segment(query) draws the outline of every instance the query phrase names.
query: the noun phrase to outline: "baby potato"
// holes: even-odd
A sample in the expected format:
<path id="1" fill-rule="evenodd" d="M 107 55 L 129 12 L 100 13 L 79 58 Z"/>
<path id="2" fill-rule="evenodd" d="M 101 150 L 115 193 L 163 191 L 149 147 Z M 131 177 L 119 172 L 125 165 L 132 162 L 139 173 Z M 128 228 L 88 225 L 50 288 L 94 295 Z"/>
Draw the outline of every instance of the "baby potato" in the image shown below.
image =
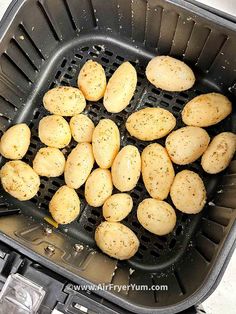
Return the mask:
<path id="1" fill-rule="evenodd" d="M 167 110 L 160 108 L 145 108 L 131 114 L 128 118 L 126 122 L 126 128 L 130 134 L 130 135 L 135 137 L 140 140 L 146 141 L 150 141 L 154 140 L 159 139 L 165 136 L 174 128 L 176 124 L 176 120 L 172 113 Z"/>
<path id="2" fill-rule="evenodd" d="M 165 235 L 171 232 L 174 228 L 176 224 L 176 214 L 174 209 L 167 202 L 158 200 L 151 198 L 147 198 L 142 201 L 139 205 L 137 211 L 137 216 L 138 220 L 143 227 L 147 230 L 152 233 L 160 236 Z"/>
<path id="3" fill-rule="evenodd" d="M 103 215 L 106 220 L 112 222 L 118 222 L 124 219 L 131 211 L 133 206 L 133 202 L 132 198 L 129 194 L 125 193 L 118 193 L 109 197 L 105 202 L 103 206 Z"/>
<path id="4" fill-rule="evenodd" d="M 57 223 L 62 224 L 68 224 L 75 220 L 78 216 L 80 212 L 80 200 L 75 190 L 65 185 L 59 188 L 53 196 L 50 202 L 49 203 L 49 210 L 53 218 Z"/>
<path id="5" fill-rule="evenodd" d="M 182 112 L 182 120 L 186 125 L 202 127 L 207 127 L 218 123 L 227 117 L 231 113 L 232 109 L 232 105 L 228 98 L 221 94 L 217 93 L 209 93 L 207 94 L 200 95 L 194 98 L 186 104 Z"/>
<path id="6" fill-rule="evenodd" d="M 137 82 L 137 74 L 135 68 L 128 62 L 123 62 L 117 69 L 114 73 L 109 80 L 105 91 L 103 103 L 107 111 L 112 113 L 116 113 L 120 112 L 127 107 L 134 94 L 136 88 Z"/>
<path id="7" fill-rule="evenodd" d="M 66 86 L 59 86 L 50 90 L 44 95 L 43 100 L 43 104 L 46 109 L 51 113 L 56 115 L 67 116 L 72 116 L 80 113 L 85 109 L 86 103 L 85 98 L 83 94 L 78 88 Z"/>
<path id="8" fill-rule="evenodd" d="M 132 190 L 136 185 L 139 179 L 141 171 L 141 159 L 140 154 L 138 150 L 135 146 L 131 145 L 126 145 L 128 146 L 123 147 L 116 157 L 112 165 L 112 171 L 111 169 L 112 176 L 112 180 L 114 185 L 119 191 L 124 192 Z"/>
<path id="9" fill-rule="evenodd" d="M 71 134 L 69 125 L 66 120 L 62 117 L 58 115 L 50 115 L 41 119 L 39 123 L 39 137 L 41 141 L 41 142 L 50 147 L 61 148 L 63 148 L 69 144 L 71 140 Z"/>
<path id="10" fill-rule="evenodd" d="M 102 206 L 107 199 L 112 195 L 112 191 L 113 187 L 112 183 L 111 174 L 109 170 L 105 169 L 97 168 L 90 174 L 85 184 L 85 198 L 87 202 L 90 206 L 97 207 L 98 207 Z"/>
<path id="11" fill-rule="evenodd" d="M 179 60 L 172 57 L 166 56 L 155 56 L 148 64 L 146 70 L 146 75 L 148 80 L 156 87 L 162 89 L 166 91 L 177 92 L 184 91 L 190 89 L 194 85 L 195 81 L 195 77 L 193 72 L 190 67 L 183 62 Z"/>
<path id="12" fill-rule="evenodd" d="M 138 250 L 139 246 L 139 241 L 137 237 L 133 231 L 124 225 L 118 222 L 109 222 L 105 221 L 100 224 L 96 229 L 95 234 L 95 240 L 98 247 L 105 253 L 110 256 L 120 260 L 125 260 L 130 258 L 135 255 Z"/>
<path id="13" fill-rule="evenodd" d="M 71 118 L 70 123 L 70 127 L 72 136 L 74 139 L 76 141 L 80 143 L 85 142 L 91 143 L 92 141 L 92 135 L 95 127 L 93 121 L 87 116 L 83 114 L 79 114 Z"/>
<path id="14" fill-rule="evenodd" d="M 187 170 L 183 170 L 176 175 L 173 183 L 171 187 L 170 194 L 172 201 L 176 208 L 182 212 L 189 214 L 196 214 L 202 210 L 206 202 L 206 190 L 204 184 L 202 180 L 198 174 L 192 171 Z"/>
<path id="15" fill-rule="evenodd" d="M 193 162 L 199 158 L 206 150 L 210 141 L 210 138 L 208 134 L 204 129 L 198 127 L 186 126 L 188 127 L 183 127 L 177 130 L 170 133 L 166 139 L 166 148 L 170 157 L 173 162 L 179 165 L 185 165 Z"/>
<path id="16" fill-rule="evenodd" d="M 205 172 L 212 174 L 215 174 L 220 172 L 226 169 L 234 155 L 236 148 L 236 135 L 230 132 L 223 132 L 214 137 L 207 149 L 204 153 L 201 160 L 201 164 Z"/>
<path id="17" fill-rule="evenodd" d="M 147 146 L 143 151 L 141 156 L 142 166 L 142 175 L 145 187 L 152 198 L 162 200 L 168 197 L 171 185 L 173 182 L 175 174 L 173 166 L 166 149 L 159 144 L 154 143 Z"/>
<path id="18" fill-rule="evenodd" d="M 116 124 L 112 120 L 108 119 L 102 119 L 95 128 L 93 133 L 92 140 L 92 144 L 94 156 L 96 162 L 101 168 L 106 169 L 110 168 L 120 148 L 120 135 L 119 130 Z"/>
<path id="19" fill-rule="evenodd" d="M 105 72 L 102 66 L 98 63 L 94 61 L 90 60 L 88 60 L 83 66 L 81 69 L 79 74 L 77 83 L 79 88 L 83 93 L 86 99 L 90 101 L 97 101 L 102 98 L 105 92 L 106 86 L 106 77 Z"/>
<path id="20" fill-rule="evenodd" d="M 33 168 L 36 173 L 41 176 L 50 177 L 57 177 L 63 174 L 65 166 L 65 158 L 62 152 L 57 148 L 48 147 L 44 147 L 39 150 L 36 155 L 33 161 Z"/>
<path id="21" fill-rule="evenodd" d="M 31 133 L 29 128 L 25 123 L 21 123 L 15 125 L 11 127 L 5 132 L 1 138 L 0 145 L 0 154 L 6 158 L 11 159 L 16 159 L 14 160 L 22 159 L 26 153 L 29 147 L 30 143 L 30 139 Z"/>
<path id="22" fill-rule="evenodd" d="M 76 189 L 77 189 L 83 185 L 87 179 L 89 175 L 92 170 L 94 163 L 94 158 L 92 150 L 92 145 L 89 143 L 80 143 L 72 150 L 68 157 L 66 162 L 64 175 L 65 179 L 65 183 L 70 187 Z"/>
<path id="23" fill-rule="evenodd" d="M 1 168 L 0 173 L 1 182 L 4 190 L 17 199 L 21 201 L 29 200 L 34 197 L 37 193 L 39 189 L 40 184 L 40 180 L 38 175 L 29 165 L 21 161 L 17 160 L 15 161 L 9 161 Z"/>

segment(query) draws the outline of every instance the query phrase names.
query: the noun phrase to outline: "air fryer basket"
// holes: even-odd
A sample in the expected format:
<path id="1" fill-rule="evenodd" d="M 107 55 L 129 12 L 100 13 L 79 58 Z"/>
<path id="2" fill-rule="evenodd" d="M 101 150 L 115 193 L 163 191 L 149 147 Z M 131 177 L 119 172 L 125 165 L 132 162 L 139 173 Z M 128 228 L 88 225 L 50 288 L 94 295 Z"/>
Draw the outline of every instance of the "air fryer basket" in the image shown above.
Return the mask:
<path id="1" fill-rule="evenodd" d="M 9 9 L 1 27 L 0 66 L 0 129 L 3 133 L 11 124 L 23 121 L 28 123 L 32 132 L 31 145 L 24 160 L 31 164 L 38 149 L 42 146 L 37 135 L 38 121 L 47 114 L 42 105 L 42 96 L 49 89 L 58 85 L 76 86 L 76 78 L 81 67 L 90 58 L 102 63 L 108 78 L 124 60 L 129 60 L 136 67 L 138 74 L 137 90 L 129 106 L 122 113 L 112 114 L 106 112 L 101 101 L 94 103 L 88 102 L 85 112 L 96 123 L 102 118 L 110 118 L 118 124 L 121 133 L 122 145 L 135 144 L 141 152 L 148 143 L 139 141 L 129 136 L 123 125 L 130 113 L 140 108 L 160 106 L 171 111 L 177 119 L 177 127 L 182 126 L 181 111 L 185 103 L 197 95 L 208 92 L 217 91 L 226 94 L 234 103 L 236 94 L 236 25 L 230 22 L 180 0 L 134 0 L 130 1 L 124 0 L 19 0 Z M 228 170 L 218 177 L 204 174 L 198 161 L 184 168 L 195 170 L 202 176 L 208 190 L 208 203 L 202 213 L 195 215 L 187 215 L 177 212 L 177 224 L 173 232 L 167 236 L 159 237 L 151 234 L 143 229 L 136 219 L 136 205 L 148 195 L 141 180 L 137 186 L 131 193 L 135 205 L 133 211 L 124 221 L 139 237 L 141 244 L 138 253 L 128 262 L 119 262 L 104 255 L 96 248 L 93 238 L 95 228 L 102 221 L 101 208 L 93 208 L 85 204 L 83 193 L 83 187 L 77 191 L 82 201 L 82 212 L 77 221 L 65 226 L 61 226 L 48 237 L 43 233 L 44 217 L 48 215 L 48 203 L 54 193 L 63 183 L 63 177 L 49 179 L 42 176 L 39 194 L 28 202 L 19 202 L 8 195 L 1 189 L 0 208 L 21 208 L 21 214 L 0 218 L 0 239 L 33 259 L 63 275 L 77 283 L 98 283 L 162 285 L 168 285 L 169 291 L 131 291 L 123 293 L 107 291 L 97 291 L 98 294 L 122 307 L 138 313 L 174 313 L 197 303 L 210 293 L 229 257 L 235 242 L 236 174 L 236 160 L 233 160 Z M 149 59 L 156 54 L 170 55 L 183 60 L 193 68 L 197 77 L 197 82 L 191 90 L 179 93 L 169 93 L 156 88 L 148 82 L 145 76 L 145 68 Z M 222 131 L 235 131 L 235 108 L 233 115 L 218 125 L 207 129 L 211 137 Z M 45 247 L 51 243 L 55 248 L 55 254 L 48 256 L 45 252 Z M 73 249 L 75 242 L 84 245 L 84 249 L 77 254 Z M 77 144 L 71 141 L 70 150 Z M 176 167 L 177 172 L 184 167 Z"/>

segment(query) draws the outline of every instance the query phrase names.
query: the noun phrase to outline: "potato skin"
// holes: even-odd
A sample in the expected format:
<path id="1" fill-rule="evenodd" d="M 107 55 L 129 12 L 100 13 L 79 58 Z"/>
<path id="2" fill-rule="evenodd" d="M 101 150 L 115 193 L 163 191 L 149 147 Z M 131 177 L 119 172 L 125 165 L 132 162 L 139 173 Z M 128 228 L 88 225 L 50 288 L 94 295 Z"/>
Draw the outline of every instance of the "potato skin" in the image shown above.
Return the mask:
<path id="1" fill-rule="evenodd" d="M 66 183 L 68 187 L 72 188 L 77 189 L 83 185 L 87 179 L 89 175 L 92 170 L 94 163 L 94 158 L 92 149 L 92 145 L 89 143 L 79 143 L 71 152 L 68 156 L 65 167 L 64 178 L 65 176 L 65 183 Z"/>
<path id="2" fill-rule="evenodd" d="M 66 224 L 70 223 L 75 220 L 78 216 L 80 212 L 80 201 L 79 197 L 74 189 L 67 187 L 69 186 L 63 185 L 65 186 L 60 187 L 53 196 L 50 202 L 49 203 L 49 210 L 53 218 L 57 223 L 62 224 Z"/>
<path id="3" fill-rule="evenodd" d="M 92 141 L 92 135 L 95 127 L 93 121 L 87 116 L 83 114 L 78 114 L 80 115 L 73 116 L 70 121 L 70 127 L 72 136 L 74 139 L 76 141 L 80 143 L 85 142 L 91 143 Z"/>
<path id="4" fill-rule="evenodd" d="M 171 187 L 170 194 L 172 201 L 176 208 L 182 212 L 189 214 L 196 214 L 202 210 L 206 202 L 206 190 L 204 184 L 202 180 L 198 174 L 192 171 L 187 170 L 183 170 L 176 175 L 173 183 Z"/>
<path id="5" fill-rule="evenodd" d="M 125 260 L 130 258 L 135 255 L 138 250 L 139 246 L 139 241 L 137 237 L 131 229 L 122 224 L 118 222 L 109 222 L 105 221 L 100 224 L 97 228 L 95 232 L 95 240 L 98 247 L 105 253 L 110 256 L 120 260 Z"/>
<path id="6" fill-rule="evenodd" d="M 1 182 L 4 190 L 14 197 L 21 201 L 25 201 L 30 199 L 34 197 L 37 193 L 39 189 L 40 184 L 40 180 L 38 175 L 29 165 L 22 161 L 18 160 L 14 161 L 9 161 L 1 168 L 0 173 Z"/>
<path id="7" fill-rule="evenodd" d="M 142 165 L 142 175 L 145 187 L 150 195 L 152 197 L 159 200 L 164 200 L 168 196 L 170 189 L 171 185 L 173 182 L 175 174 L 173 166 L 166 149 L 159 144 L 154 143 L 147 146 L 143 151 L 141 155 Z"/>
<path id="8" fill-rule="evenodd" d="M 208 134 L 204 129 L 198 127 L 186 126 L 188 127 L 183 127 L 171 133 L 167 136 L 165 144 L 166 144 L 166 148 L 171 159 L 175 164 L 181 165 L 185 165 L 195 161 L 204 153 L 207 148 L 210 141 L 210 138 Z"/>
<path id="9" fill-rule="evenodd" d="M 102 98 L 105 92 L 106 86 L 106 77 L 105 72 L 102 66 L 98 63 L 94 61 L 90 60 L 88 60 L 83 66 L 80 71 L 77 82 L 79 88 L 82 92 L 85 98 L 90 101 L 97 101 Z"/>
<path id="10" fill-rule="evenodd" d="M 226 169 L 233 157 L 236 149 L 236 135 L 230 132 L 223 132 L 214 137 L 207 149 L 203 155 L 201 160 L 201 164 L 205 172 L 212 174 L 215 174 L 220 172 Z"/>
<path id="11" fill-rule="evenodd" d="M 90 206 L 97 207 L 98 207 L 102 206 L 107 199 L 112 195 L 112 191 L 113 187 L 112 183 L 111 174 L 109 170 L 105 169 L 97 168 L 90 174 L 85 184 L 85 198 L 87 202 Z"/>
<path id="12" fill-rule="evenodd" d="M 15 160 L 22 159 L 25 155 L 29 147 L 30 143 L 30 139 L 31 133 L 29 128 L 25 123 L 21 123 L 15 125 L 11 127 L 5 132 L 1 138 L 0 145 L 0 154 L 6 158 L 9 159 L 13 159 Z"/>
<path id="13" fill-rule="evenodd" d="M 110 168 L 120 148 L 120 135 L 119 130 L 116 124 L 112 120 L 108 119 L 102 119 L 95 128 L 93 133 L 92 140 L 92 144 L 94 156 L 96 162 L 101 168 L 106 169 Z"/>
<path id="14" fill-rule="evenodd" d="M 135 137 L 140 140 L 146 141 L 150 141 L 154 140 L 159 139 L 165 136 L 174 128 L 176 124 L 176 120 L 172 113 L 167 110 L 160 108 L 145 108 L 131 114 L 128 118 L 126 122 L 126 128 L 130 134 L 130 135 Z"/>
<path id="15" fill-rule="evenodd" d="M 119 191 L 124 192 L 132 190 L 136 185 L 139 179 L 141 172 L 141 159 L 140 154 L 138 150 L 135 146 L 131 145 L 126 145 L 128 146 L 123 147 L 116 157 L 112 165 L 111 174 L 112 172 L 112 180 L 114 185 Z"/>
<path id="16" fill-rule="evenodd" d="M 131 211 L 133 206 L 133 202 L 132 198 L 129 194 L 125 193 L 118 193 L 113 195 L 112 195 L 107 199 L 103 205 L 103 216 L 107 221 L 114 222 L 118 222 L 124 219 Z"/>
<path id="17" fill-rule="evenodd" d="M 66 120 L 62 117 L 58 115 L 50 115 L 41 119 L 39 123 L 39 137 L 41 141 L 41 142 L 50 147 L 61 148 L 63 148 L 69 144 L 71 140 L 71 134 L 69 125 Z"/>
<path id="18" fill-rule="evenodd" d="M 65 166 L 65 158 L 63 154 L 59 149 L 50 147 L 44 147 L 39 150 L 36 155 L 33 161 L 33 168 L 36 173 L 41 176 L 50 177 L 57 177 L 63 174 Z"/>
<path id="19" fill-rule="evenodd" d="M 113 74 L 109 80 L 105 91 L 103 103 L 107 111 L 112 113 L 116 113 L 120 112 L 126 108 L 131 100 L 134 94 L 136 88 L 137 82 L 137 74 L 135 68 L 128 62 L 123 62 L 117 69 Z"/>
<path id="20" fill-rule="evenodd" d="M 139 205 L 137 211 L 137 216 L 138 220 L 142 226 L 150 232 L 160 236 L 165 235 L 171 232 L 174 228 L 176 224 L 176 214 L 174 209 L 167 202 L 158 200 L 151 198 L 147 198 L 142 201 Z"/>
<path id="21" fill-rule="evenodd" d="M 193 72 L 189 66 L 183 62 L 179 60 L 172 57 L 166 56 L 157 56 L 150 61 L 147 66 L 146 70 L 146 74 L 147 78 L 154 86 L 163 90 L 174 92 L 178 92 L 188 90 L 194 85 L 195 81 L 195 77 Z"/>

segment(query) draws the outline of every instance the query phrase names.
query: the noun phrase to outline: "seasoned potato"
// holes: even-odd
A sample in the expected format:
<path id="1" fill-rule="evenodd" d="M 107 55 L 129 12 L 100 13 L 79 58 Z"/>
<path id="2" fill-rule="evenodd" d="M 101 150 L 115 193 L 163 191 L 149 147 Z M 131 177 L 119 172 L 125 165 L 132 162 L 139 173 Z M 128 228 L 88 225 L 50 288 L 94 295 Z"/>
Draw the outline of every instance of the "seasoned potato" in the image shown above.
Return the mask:
<path id="1" fill-rule="evenodd" d="M 100 224 L 97 228 L 95 232 L 95 240 L 98 247 L 105 253 L 110 256 L 120 260 L 125 260 L 131 258 L 137 251 L 139 247 L 139 241 L 137 237 L 134 232 L 124 225 L 118 222 L 109 222 L 105 221 Z"/>
<path id="2" fill-rule="evenodd" d="M 70 126 L 72 137 L 73 135 L 74 140 L 80 143 L 85 142 L 91 143 L 92 141 L 92 135 L 95 127 L 93 121 L 87 116 L 83 114 L 79 114 L 71 118 L 70 122 Z"/>
<path id="3" fill-rule="evenodd" d="M 112 180 L 114 185 L 119 191 L 124 192 L 132 190 L 136 185 L 139 179 L 141 170 L 141 159 L 140 154 L 138 150 L 135 146 L 131 145 L 126 145 L 128 146 L 123 147 L 116 157 L 112 165 Z"/>
<path id="4" fill-rule="evenodd" d="M 224 170 L 229 164 L 234 155 L 236 148 L 236 135 L 232 133 L 228 132 L 223 132 L 214 137 L 212 141 L 203 155 L 201 160 L 201 164 L 203 168 L 207 173 L 214 174 L 218 173 Z"/>
<path id="5" fill-rule="evenodd" d="M 150 61 L 147 66 L 146 71 L 146 75 L 148 80 L 156 87 L 167 91 L 176 92 L 184 91 L 190 89 L 194 85 L 195 81 L 195 77 L 193 72 L 190 67 L 183 62 L 179 60 L 172 57 L 166 56 L 157 56 Z"/>
<path id="6" fill-rule="evenodd" d="M 166 148 L 171 159 L 175 163 L 181 165 L 185 165 L 195 161 L 204 153 L 207 148 L 210 141 L 210 137 L 204 129 L 197 127 L 188 126 L 179 129 L 169 134 L 166 140 Z"/>
<path id="7" fill-rule="evenodd" d="M 110 170 L 98 168 L 93 171 L 89 176 L 85 184 L 85 198 L 87 202 L 90 206 L 97 207 L 98 207 L 102 206 L 107 199 L 112 195 L 112 190 L 113 188 Z"/>
<path id="8" fill-rule="evenodd" d="M 105 202 L 103 206 L 103 215 L 106 220 L 112 222 L 118 222 L 124 219 L 131 211 L 133 206 L 133 202 L 132 198 L 129 194 L 125 193 L 118 193 L 109 197 Z"/>
<path id="9" fill-rule="evenodd" d="M 94 156 L 96 162 L 100 167 L 105 169 L 110 168 L 120 148 L 120 136 L 119 129 L 113 121 L 109 119 L 102 119 L 95 128 L 93 133 L 92 140 L 92 144 Z"/>
<path id="10" fill-rule="evenodd" d="M 171 185 L 173 182 L 175 174 L 173 166 L 171 161 L 165 148 L 158 144 L 154 143 L 147 146 L 143 151 L 141 156 L 142 164 L 142 175 L 145 187 L 152 198 L 162 200 L 168 197 Z"/>
<path id="11" fill-rule="evenodd" d="M 137 211 L 137 216 L 138 220 L 142 226 L 150 232 L 160 236 L 165 235 L 171 232 L 174 228 L 176 224 L 176 217 L 175 210 L 167 202 L 158 200 L 151 198 L 147 198 L 142 201 L 139 205 Z"/>
<path id="12" fill-rule="evenodd" d="M 39 189 L 40 184 L 40 180 L 38 175 L 29 165 L 21 161 L 17 160 L 15 161 L 9 161 L 1 168 L 0 173 L 1 182 L 4 190 L 14 197 L 21 201 L 29 200 L 34 197 L 37 193 Z"/>
<path id="13" fill-rule="evenodd" d="M 172 201 L 176 208 L 182 212 L 189 214 L 195 214 L 201 211 L 206 203 L 206 192 L 204 184 L 202 180 L 198 174 L 192 171 L 187 170 L 183 170 L 176 175 L 173 183 L 171 187 L 170 194 Z"/>
<path id="14" fill-rule="evenodd" d="M 0 145 L 0 154 L 6 158 L 11 159 L 22 159 L 26 153 L 29 147 L 30 143 L 30 137 L 31 133 L 29 127 L 24 123 L 20 123 L 22 124 L 17 124 L 11 127 L 5 132 L 1 138 Z"/>
<path id="15" fill-rule="evenodd" d="M 92 170 L 94 163 L 94 159 L 92 149 L 92 145 L 88 143 L 80 143 L 72 150 L 68 157 L 66 162 L 64 175 L 66 184 L 70 187 L 76 189 L 77 189 L 83 185 L 87 179 L 89 175 Z"/>
<path id="16" fill-rule="evenodd" d="M 83 66 L 80 71 L 78 78 L 78 86 L 79 88 L 83 93 L 86 99 L 90 101 L 97 101 L 102 98 L 105 92 L 106 86 L 106 77 L 105 72 L 102 66 L 98 63 L 94 61 L 90 60 L 88 60 Z"/>
<path id="17" fill-rule="evenodd" d="M 137 74 L 135 68 L 128 62 L 123 62 L 117 69 L 109 80 L 105 91 L 103 103 L 105 107 L 108 112 L 116 113 L 120 112 L 127 107 L 134 94 L 136 88 L 137 82 Z"/>
<path id="18" fill-rule="evenodd" d="M 39 137 L 41 141 L 41 142 L 50 147 L 61 148 L 63 148 L 69 144 L 71 140 L 71 134 L 69 125 L 66 120 L 62 117 L 58 115 L 50 115 L 41 119 L 39 123 Z"/>
<path id="19" fill-rule="evenodd" d="M 83 94 L 78 88 L 66 86 L 60 86 L 54 88 L 50 90 L 45 94 L 43 98 L 43 102 L 44 106 L 50 113 L 63 116 L 72 116 L 80 113 L 85 109 L 86 103 L 85 98 Z"/>
<path id="20" fill-rule="evenodd" d="M 167 110 L 160 108 L 144 108 L 130 115 L 126 123 L 126 128 L 131 135 L 141 140 L 146 141 L 150 141 L 161 138 L 165 136 L 174 128 L 176 124 L 176 120 L 172 113 Z"/>
<path id="21" fill-rule="evenodd" d="M 61 187 L 60 187 L 53 196 L 50 202 L 49 203 L 49 210 L 53 218 L 57 223 L 62 224 L 66 224 L 70 223 L 75 220 L 78 216 L 80 212 L 80 200 L 75 190 L 65 185 Z"/>
<path id="22" fill-rule="evenodd" d="M 57 177 L 63 174 L 65 166 L 65 158 L 62 152 L 57 148 L 48 147 L 44 147 L 39 150 L 36 155 L 33 161 L 33 168 L 36 173 L 41 176 L 52 177 Z"/>

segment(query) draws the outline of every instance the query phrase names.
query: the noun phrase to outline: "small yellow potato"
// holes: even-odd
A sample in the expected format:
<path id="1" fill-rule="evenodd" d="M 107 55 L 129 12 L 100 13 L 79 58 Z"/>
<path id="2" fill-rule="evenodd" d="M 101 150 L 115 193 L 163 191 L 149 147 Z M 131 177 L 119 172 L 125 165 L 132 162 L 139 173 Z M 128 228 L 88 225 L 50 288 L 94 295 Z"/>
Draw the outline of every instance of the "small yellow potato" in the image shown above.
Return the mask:
<path id="1" fill-rule="evenodd" d="M 65 166 L 65 158 L 63 154 L 58 148 L 48 147 L 44 147 L 39 150 L 36 155 L 33 161 L 33 168 L 36 173 L 41 176 L 50 177 L 57 177 L 63 174 Z"/>
<path id="2" fill-rule="evenodd" d="M 78 88 L 67 86 L 59 86 L 50 90 L 44 95 L 43 100 L 43 104 L 46 109 L 51 113 L 56 115 L 65 116 L 71 116 L 76 115 L 80 113 L 85 109 L 86 105 L 86 103 L 85 98 L 83 94 Z"/>
<path id="3" fill-rule="evenodd" d="M 206 202 L 206 190 L 204 184 L 202 180 L 198 174 L 192 171 L 187 170 L 183 170 L 176 175 L 173 183 L 171 187 L 170 194 L 172 201 L 176 208 L 182 212 L 189 214 L 196 214 L 202 210 Z"/>
<path id="4" fill-rule="evenodd" d="M 206 150 L 210 141 L 210 138 L 208 134 L 204 129 L 198 127 L 186 126 L 188 127 L 183 127 L 171 133 L 167 136 L 165 144 L 166 144 L 166 148 L 171 159 L 175 163 L 181 165 L 185 165 L 193 162 L 199 158 Z"/>
<path id="5" fill-rule="evenodd" d="M 80 115 L 73 116 L 70 121 L 70 127 L 72 136 L 74 139 L 76 141 L 80 143 L 85 142 L 91 143 L 92 141 L 92 135 L 95 127 L 93 121 L 87 116 L 83 114 L 78 114 Z"/>
<path id="6" fill-rule="evenodd" d="M 67 187 L 69 186 L 63 185 L 65 186 L 60 187 L 53 196 L 50 202 L 49 203 L 49 210 L 54 220 L 59 224 L 68 224 L 75 220 L 78 216 L 80 212 L 80 201 L 79 197 L 74 189 Z"/>
<path id="7" fill-rule="evenodd" d="M 139 241 L 137 237 L 133 231 L 124 225 L 118 222 L 109 222 L 105 221 L 100 224 L 96 229 L 95 234 L 95 240 L 98 247 L 105 253 L 110 256 L 120 260 L 125 260 L 129 259 L 137 253 L 139 246 Z"/>
<path id="8" fill-rule="evenodd" d="M 114 222 L 118 222 L 124 219 L 131 211 L 133 206 L 133 202 L 132 198 L 129 194 L 125 193 L 118 193 L 109 197 L 105 202 L 103 206 L 103 216 L 107 221 Z"/>
<path id="9" fill-rule="evenodd" d="M 30 143 L 30 139 L 31 133 L 29 128 L 25 123 L 21 123 L 15 125 L 11 127 L 5 132 L 1 138 L 0 145 L 0 154 L 6 158 L 15 160 L 22 159 L 26 153 L 29 147 Z"/>
<path id="10" fill-rule="evenodd" d="M 58 115 L 50 115 L 41 119 L 39 123 L 39 137 L 41 141 L 41 142 L 50 147 L 61 148 L 63 148 L 69 144 L 71 140 L 71 133 L 69 125 L 66 120 L 62 117 Z"/>
<path id="11" fill-rule="evenodd" d="M 103 97 L 105 92 L 106 86 L 106 77 L 105 72 L 102 66 L 98 63 L 94 61 L 90 60 L 88 60 L 83 66 L 80 71 L 77 82 L 79 88 L 82 92 L 86 99 L 90 101 L 97 101 Z"/>
<path id="12" fill-rule="evenodd" d="M 137 82 L 137 74 L 135 68 L 128 62 L 123 62 L 117 69 L 113 74 L 109 80 L 105 91 L 103 103 L 107 111 L 112 113 L 116 113 L 120 112 L 126 108 L 131 100 L 134 94 L 136 88 Z"/>
<path id="13" fill-rule="evenodd" d="M 30 199 L 34 197 L 37 193 L 39 189 L 40 184 L 40 180 L 38 175 L 29 165 L 21 161 L 18 160 L 14 161 L 9 161 L 1 168 L 0 173 L 1 182 L 4 190 L 17 199 L 21 201 L 25 201 Z"/>
<path id="14" fill-rule="evenodd" d="M 201 164 L 205 172 L 212 174 L 215 174 L 220 172 L 226 169 L 233 157 L 236 149 L 236 135 L 230 132 L 223 132 L 214 137 L 207 149 L 203 155 L 201 160 Z"/>

